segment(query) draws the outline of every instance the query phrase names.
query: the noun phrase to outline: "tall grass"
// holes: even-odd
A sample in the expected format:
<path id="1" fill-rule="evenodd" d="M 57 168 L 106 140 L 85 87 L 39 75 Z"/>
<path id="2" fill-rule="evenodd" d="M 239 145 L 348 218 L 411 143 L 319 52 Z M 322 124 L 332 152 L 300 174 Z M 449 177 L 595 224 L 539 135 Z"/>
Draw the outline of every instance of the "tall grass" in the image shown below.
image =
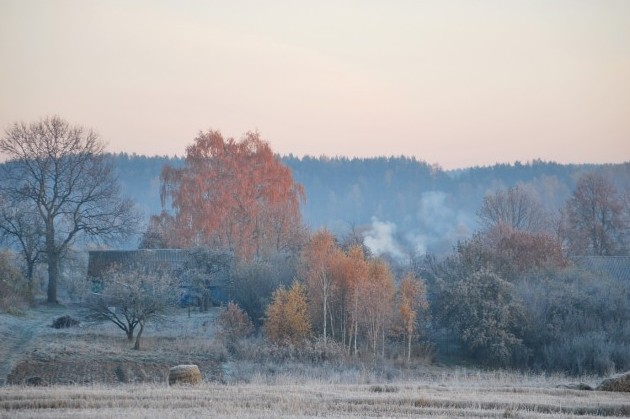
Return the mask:
<path id="1" fill-rule="evenodd" d="M 528 385 L 528 379 L 541 380 L 550 385 L 553 379 L 546 377 L 530 377 L 509 373 L 498 375 L 460 371 L 451 375 L 445 374 L 441 380 L 421 380 L 381 385 L 334 384 L 317 382 L 280 384 L 257 383 L 230 385 L 205 383 L 197 387 L 169 387 L 165 385 L 73 386 L 57 386 L 46 388 L 0 387 L 0 416 L 49 418 L 56 417 L 220 417 L 312 417 L 319 416 L 357 418 L 362 417 L 516 417 L 520 418 L 541 417 L 552 418 L 630 416 L 630 399 L 620 393 L 584 392 L 556 388 L 552 386 L 534 387 Z"/>

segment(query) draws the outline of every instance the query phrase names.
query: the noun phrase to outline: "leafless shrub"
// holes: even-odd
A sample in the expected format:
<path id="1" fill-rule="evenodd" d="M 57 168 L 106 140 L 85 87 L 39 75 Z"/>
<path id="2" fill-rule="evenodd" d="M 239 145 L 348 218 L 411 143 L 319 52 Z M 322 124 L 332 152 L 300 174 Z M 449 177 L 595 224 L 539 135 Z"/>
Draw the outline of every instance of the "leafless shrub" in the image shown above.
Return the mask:
<path id="1" fill-rule="evenodd" d="M 11 255 L 6 252 L 0 252 L 0 311 L 16 313 L 21 311 L 20 308 L 25 306 L 32 298 L 31 290 L 26 280 L 16 266 Z"/>
<path id="2" fill-rule="evenodd" d="M 217 318 L 217 322 L 221 329 L 220 335 L 224 338 L 230 347 L 234 346 L 237 340 L 244 338 L 252 334 L 254 330 L 253 324 L 248 315 L 236 303 L 230 302 L 222 311 Z"/>
<path id="3" fill-rule="evenodd" d="M 65 315 L 57 318 L 53 320 L 52 324 L 51 328 L 52 327 L 56 329 L 69 328 L 79 326 L 80 322 L 69 315 Z"/>
<path id="4" fill-rule="evenodd" d="M 140 349 L 140 338 L 147 322 L 153 322 L 165 320 L 172 309 L 177 303 L 179 298 L 179 285 L 176 279 L 165 273 L 148 273 L 139 268 L 128 270 L 113 270 L 104 275 L 100 284 L 101 290 L 90 295 L 85 307 L 87 308 L 86 319 L 93 321 L 110 321 L 125 332 L 129 341 L 133 340 L 136 327 L 140 326 L 137 334 L 134 349 Z"/>

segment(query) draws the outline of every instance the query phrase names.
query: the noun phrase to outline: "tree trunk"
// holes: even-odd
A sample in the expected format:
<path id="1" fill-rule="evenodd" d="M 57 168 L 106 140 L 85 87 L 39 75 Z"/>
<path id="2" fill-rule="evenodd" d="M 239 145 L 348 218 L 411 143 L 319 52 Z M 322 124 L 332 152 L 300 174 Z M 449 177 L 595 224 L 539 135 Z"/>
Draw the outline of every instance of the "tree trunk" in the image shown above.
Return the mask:
<path id="1" fill-rule="evenodd" d="M 343 346 L 345 347 L 347 334 L 347 317 L 345 313 L 346 311 L 345 305 L 342 305 L 343 309 L 341 315 L 341 332 L 342 336 L 341 337 Z"/>
<path id="2" fill-rule="evenodd" d="M 409 365 L 410 361 L 411 346 L 412 334 L 411 333 L 408 333 L 408 345 L 407 358 L 407 362 Z"/>
<path id="3" fill-rule="evenodd" d="M 140 348 L 140 340 L 144 327 L 144 322 L 140 322 L 140 329 L 137 334 L 135 344 L 133 349 L 135 350 L 139 350 Z"/>
<path id="4" fill-rule="evenodd" d="M 326 345 L 327 341 L 327 292 L 325 288 L 324 287 L 323 298 L 323 329 L 324 345 Z"/>
<path id="5" fill-rule="evenodd" d="M 130 327 L 126 332 L 128 340 L 131 341 L 133 340 L 134 328 L 135 327 Z"/>
<path id="6" fill-rule="evenodd" d="M 334 341 L 335 339 L 335 331 L 334 322 L 333 311 L 329 309 L 330 325 L 331 333 L 331 337 Z"/>
<path id="7" fill-rule="evenodd" d="M 354 355 L 357 355 L 358 350 L 357 347 L 358 327 L 358 320 L 355 320 L 354 325 Z"/>
<path id="8" fill-rule="evenodd" d="M 353 314 L 354 320 L 354 353 L 356 356 L 357 352 L 357 348 L 358 326 L 358 287 L 356 287 L 354 295 L 354 316 Z"/>
<path id="9" fill-rule="evenodd" d="M 208 289 L 206 284 L 204 284 L 204 289 L 202 292 L 202 294 L 200 312 L 208 312 L 209 310 L 211 299 L 210 293 Z"/>
<path id="10" fill-rule="evenodd" d="M 30 286 L 32 283 L 34 272 L 34 270 L 35 262 L 29 259 L 27 261 L 27 269 L 26 278 Z"/>
<path id="11" fill-rule="evenodd" d="M 57 283 L 59 268 L 58 264 L 59 262 L 57 253 L 53 250 L 48 252 L 47 258 L 48 270 L 48 278 L 47 299 L 48 303 L 57 303 Z"/>
<path id="12" fill-rule="evenodd" d="M 382 357 L 384 360 L 385 356 L 385 326 L 383 323 L 382 332 Z"/>
<path id="13" fill-rule="evenodd" d="M 59 267 L 58 265 L 59 261 L 59 253 L 56 248 L 55 243 L 55 231 L 52 218 L 48 218 L 46 225 L 46 253 L 48 269 L 48 282 L 47 299 L 48 303 L 57 303 L 57 283 Z"/>

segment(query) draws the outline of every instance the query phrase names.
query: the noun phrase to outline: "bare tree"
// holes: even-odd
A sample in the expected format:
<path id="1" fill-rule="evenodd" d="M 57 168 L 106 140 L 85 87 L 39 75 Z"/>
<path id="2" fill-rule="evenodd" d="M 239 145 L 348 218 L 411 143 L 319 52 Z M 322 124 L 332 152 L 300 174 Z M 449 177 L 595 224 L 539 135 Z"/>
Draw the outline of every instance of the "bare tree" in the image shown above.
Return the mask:
<path id="1" fill-rule="evenodd" d="M 10 202 L 25 208 L 39 219 L 43 227 L 44 246 L 43 251 L 48 268 L 48 303 L 56 302 L 60 260 L 73 241 L 81 235 L 97 240 L 108 241 L 125 237 L 134 231 L 139 220 L 131 201 L 121 198 L 118 183 L 111 164 L 104 154 L 104 145 L 99 139 L 97 134 L 80 126 L 73 126 L 56 115 L 28 125 L 24 123 L 14 123 L 0 140 L 0 149 L 10 160 L 2 166 L 0 180 L 0 195 Z M 29 231 L 22 231 L 17 235 L 26 235 Z"/>
<path id="2" fill-rule="evenodd" d="M 543 230 L 547 228 L 545 214 L 539 201 L 526 190 L 523 186 L 518 185 L 506 190 L 500 190 L 494 193 L 487 194 L 484 198 L 482 206 L 478 213 L 479 220 L 483 227 L 488 229 L 498 225 L 506 225 L 515 229 L 524 231 L 533 232 Z"/>
<path id="3" fill-rule="evenodd" d="M 0 197 L 0 241 L 1 241 L 15 248 L 20 252 L 24 260 L 24 273 L 29 285 L 31 285 L 36 265 L 42 261 L 44 249 L 44 229 L 41 217 L 29 207 L 19 203 L 12 203 Z"/>
<path id="4" fill-rule="evenodd" d="M 591 255 L 606 256 L 622 254 L 626 251 L 627 234 L 628 228 L 623 215 L 624 210 L 622 201 L 612 183 L 602 175 L 592 172 L 584 175 L 579 179 L 576 187 L 571 197 L 567 202 L 563 211 L 563 219 L 561 227 L 561 232 L 567 242 L 569 252 L 574 255 Z"/>
<path id="5" fill-rule="evenodd" d="M 112 270 L 102 277 L 99 284 L 101 290 L 91 294 L 87 300 L 86 306 L 87 312 L 85 316 L 89 321 L 110 321 L 125 332 L 129 341 L 133 340 L 136 327 L 139 327 L 135 342 L 134 349 L 140 349 L 140 339 L 147 323 L 163 320 L 178 302 L 180 293 L 178 281 L 171 274 L 158 272 L 150 273 L 138 268 L 123 270 Z"/>

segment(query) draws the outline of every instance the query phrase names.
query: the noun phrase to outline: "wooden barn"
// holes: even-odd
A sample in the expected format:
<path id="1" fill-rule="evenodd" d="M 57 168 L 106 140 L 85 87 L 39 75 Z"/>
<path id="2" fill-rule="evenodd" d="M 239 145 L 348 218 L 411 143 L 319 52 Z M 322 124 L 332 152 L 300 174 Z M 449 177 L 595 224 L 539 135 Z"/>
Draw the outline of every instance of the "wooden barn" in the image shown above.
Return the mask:
<path id="1" fill-rule="evenodd" d="M 141 269 L 150 272 L 168 273 L 180 279 L 183 293 L 182 303 L 187 304 L 201 299 L 208 295 L 212 304 L 218 305 L 227 302 L 229 298 L 230 270 L 232 258 L 230 254 L 215 252 L 205 249 L 141 249 L 139 250 L 101 250 L 89 251 L 89 255 L 87 275 L 89 280 L 97 281 L 108 271 L 112 269 L 125 270 Z"/>

